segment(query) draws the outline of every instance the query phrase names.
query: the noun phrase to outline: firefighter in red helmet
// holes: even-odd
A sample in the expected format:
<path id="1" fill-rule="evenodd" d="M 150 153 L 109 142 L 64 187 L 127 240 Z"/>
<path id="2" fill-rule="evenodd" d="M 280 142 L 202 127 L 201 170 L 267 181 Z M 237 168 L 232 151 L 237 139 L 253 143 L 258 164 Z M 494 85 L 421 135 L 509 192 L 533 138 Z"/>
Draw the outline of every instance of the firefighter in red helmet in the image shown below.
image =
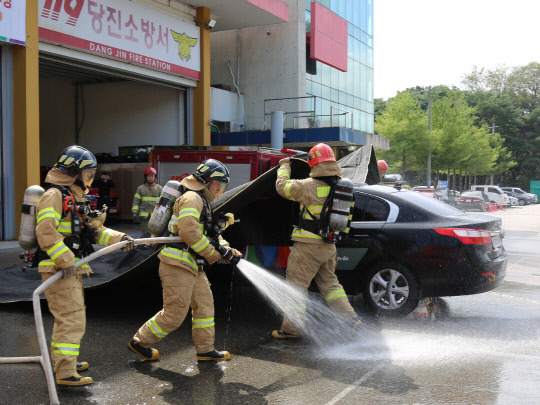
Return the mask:
<path id="1" fill-rule="evenodd" d="M 39 246 L 37 254 L 39 262 L 38 269 L 44 282 L 60 270 L 64 276 L 46 289 L 45 294 L 49 309 L 54 317 L 54 324 L 51 345 L 53 368 L 56 375 L 56 384 L 64 386 L 81 386 L 93 383 L 92 377 L 78 375 L 78 371 L 86 371 L 89 367 L 88 362 L 78 362 L 80 343 L 85 331 L 86 320 L 82 276 L 89 275 L 92 271 L 88 264 L 75 268 L 74 264 L 83 257 L 93 252 L 92 244 L 107 246 L 123 240 L 129 241 L 124 250 L 133 249 L 133 239 L 124 233 L 104 227 L 104 213 L 90 213 L 86 197 L 96 171 L 97 163 L 95 156 L 85 148 L 74 145 L 63 150 L 54 166 L 47 174 L 45 180 L 50 186 L 40 199 L 36 209 L 37 215 L 36 235 Z"/>
<path id="2" fill-rule="evenodd" d="M 140 222 L 141 233 L 142 231 L 141 237 L 144 238 L 150 237 L 150 233 L 148 230 L 148 223 L 155 206 L 159 199 L 159 197 L 163 188 L 157 181 L 157 173 L 156 169 L 152 167 L 145 168 L 144 175 L 145 179 L 144 183 L 137 188 L 133 201 L 132 210 L 135 222 Z"/>
<path id="3" fill-rule="evenodd" d="M 381 182 L 383 179 L 383 178 L 388 171 L 388 164 L 383 160 L 378 160 L 377 162 L 378 170 Z"/>
<path id="4" fill-rule="evenodd" d="M 311 218 L 320 219 L 321 210 L 330 192 L 330 185 L 322 179 L 332 179 L 342 178 L 342 172 L 337 163 L 332 149 L 324 143 L 319 143 L 310 150 L 307 162 L 311 168 L 310 178 L 298 180 L 291 180 L 291 168 L 289 158 L 282 159 L 277 173 L 276 190 L 284 198 L 300 203 L 300 223 L 293 229 L 292 238 L 294 245 L 288 260 L 286 274 L 287 281 L 306 292 L 313 279 L 320 292 L 339 320 L 350 324 L 353 330 L 357 329 L 362 322 L 356 314 L 335 274 L 335 270 L 337 263 L 337 250 L 335 244 L 324 240 L 308 223 L 313 222 Z M 284 339 L 297 339 L 301 337 L 303 325 L 295 324 L 285 311 L 281 328 L 272 332 L 272 337 Z M 303 312 L 305 308 L 294 307 L 290 310 Z"/>

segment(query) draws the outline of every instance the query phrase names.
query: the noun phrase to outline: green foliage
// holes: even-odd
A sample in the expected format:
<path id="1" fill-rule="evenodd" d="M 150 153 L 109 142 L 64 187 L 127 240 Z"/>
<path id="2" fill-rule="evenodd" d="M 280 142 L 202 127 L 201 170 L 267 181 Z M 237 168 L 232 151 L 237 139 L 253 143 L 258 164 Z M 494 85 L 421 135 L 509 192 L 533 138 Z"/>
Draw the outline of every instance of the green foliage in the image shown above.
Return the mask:
<path id="1" fill-rule="evenodd" d="M 492 127 L 500 137 L 499 145 L 492 144 L 497 138 L 493 137 L 491 146 L 499 151 L 499 156 L 495 167 L 491 173 L 500 175 L 501 184 L 519 186 L 528 190 L 530 180 L 540 179 L 540 120 L 540 63 L 532 62 L 525 66 L 511 68 L 501 67 L 491 71 L 476 68 L 462 80 L 466 89 L 465 93 L 469 104 L 477 108 L 477 125 L 486 124 Z"/>
<path id="2" fill-rule="evenodd" d="M 427 156 L 428 149 L 427 134 L 427 116 L 421 109 L 418 103 L 414 100 L 409 92 L 402 92 L 395 97 L 389 100 L 385 110 L 380 115 L 376 117 L 375 126 L 376 131 L 381 135 L 389 138 L 390 142 L 390 150 L 384 152 L 379 154 L 383 159 L 392 162 L 392 173 L 399 167 L 402 172 L 411 169 L 418 169 L 424 167 Z"/>

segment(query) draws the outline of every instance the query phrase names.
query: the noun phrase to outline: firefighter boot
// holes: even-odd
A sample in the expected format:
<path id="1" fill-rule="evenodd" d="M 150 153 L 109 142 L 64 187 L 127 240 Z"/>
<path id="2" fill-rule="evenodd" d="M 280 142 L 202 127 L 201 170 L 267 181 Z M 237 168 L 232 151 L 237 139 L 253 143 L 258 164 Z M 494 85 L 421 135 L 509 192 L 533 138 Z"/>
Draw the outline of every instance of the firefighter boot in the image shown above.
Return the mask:
<path id="1" fill-rule="evenodd" d="M 301 338 L 301 335 L 290 333 L 285 332 L 281 330 L 274 330 L 272 331 L 272 335 L 274 338 L 283 339 L 295 340 Z"/>
<path id="2" fill-rule="evenodd" d="M 88 385 L 92 383 L 93 383 L 93 379 L 90 377 L 82 377 L 77 373 L 75 373 L 75 375 L 67 378 L 61 379 L 56 379 L 56 384 L 58 385 L 69 386 L 81 386 Z"/>
<path id="3" fill-rule="evenodd" d="M 151 361 L 158 360 L 159 356 L 159 351 L 156 349 L 150 347 L 146 348 L 136 343 L 132 340 L 128 345 L 129 349 L 144 359 L 147 360 Z"/>
<path id="4" fill-rule="evenodd" d="M 227 351 L 218 351 L 214 349 L 213 351 L 204 353 L 198 353 L 196 357 L 197 357 L 198 362 L 220 361 L 230 360 L 231 357 L 229 352 Z"/>
<path id="5" fill-rule="evenodd" d="M 87 362 L 77 362 L 76 367 L 76 371 L 79 372 L 88 370 L 89 366 L 89 363 Z"/>

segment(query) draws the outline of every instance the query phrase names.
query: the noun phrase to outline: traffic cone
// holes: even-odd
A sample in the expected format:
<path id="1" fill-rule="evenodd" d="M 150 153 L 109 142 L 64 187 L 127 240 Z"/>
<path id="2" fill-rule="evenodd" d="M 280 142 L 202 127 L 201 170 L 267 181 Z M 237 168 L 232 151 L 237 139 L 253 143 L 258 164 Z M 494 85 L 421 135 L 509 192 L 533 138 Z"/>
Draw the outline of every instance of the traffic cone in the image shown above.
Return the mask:
<path id="1" fill-rule="evenodd" d="M 493 211 L 497 211 L 498 207 L 497 209 L 497 205 L 495 201 L 493 204 Z"/>
<path id="2" fill-rule="evenodd" d="M 491 202 L 489 203 L 488 212 L 492 212 L 493 211 L 492 208 L 492 203 Z"/>
<path id="3" fill-rule="evenodd" d="M 500 210 L 503 210 L 503 203 L 501 203 L 500 206 Z"/>

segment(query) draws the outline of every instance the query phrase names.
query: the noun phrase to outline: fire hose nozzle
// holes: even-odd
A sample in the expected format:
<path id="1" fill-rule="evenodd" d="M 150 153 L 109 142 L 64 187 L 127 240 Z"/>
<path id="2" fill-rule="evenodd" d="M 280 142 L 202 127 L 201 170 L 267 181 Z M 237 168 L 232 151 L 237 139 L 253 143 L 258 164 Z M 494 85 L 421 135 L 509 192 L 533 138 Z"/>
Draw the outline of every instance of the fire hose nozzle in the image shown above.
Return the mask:
<path id="1" fill-rule="evenodd" d="M 236 266 L 240 260 L 242 258 L 233 255 L 232 249 L 217 244 L 216 249 L 218 251 L 225 261 L 234 266 Z"/>

